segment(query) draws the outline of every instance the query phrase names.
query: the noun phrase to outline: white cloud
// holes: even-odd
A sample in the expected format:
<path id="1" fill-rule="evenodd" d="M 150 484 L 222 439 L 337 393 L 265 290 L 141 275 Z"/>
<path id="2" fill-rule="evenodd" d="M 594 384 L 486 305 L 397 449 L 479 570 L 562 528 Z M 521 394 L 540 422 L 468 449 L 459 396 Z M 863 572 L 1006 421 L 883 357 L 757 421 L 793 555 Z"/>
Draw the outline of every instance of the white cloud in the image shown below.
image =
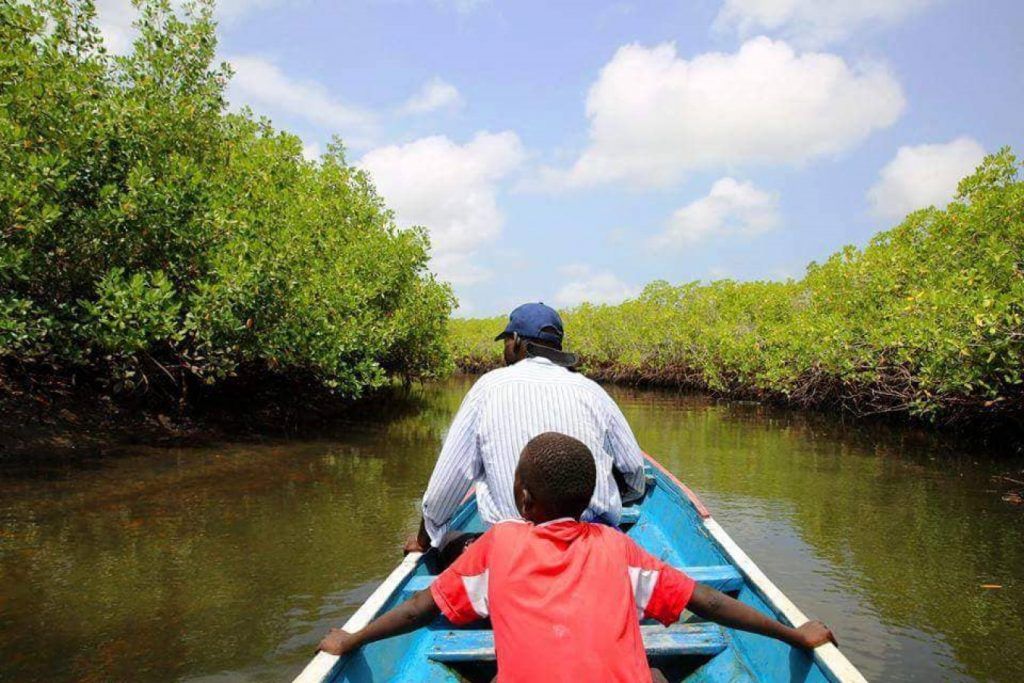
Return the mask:
<path id="1" fill-rule="evenodd" d="M 522 163 L 525 155 L 520 140 L 513 131 L 499 133 L 480 132 L 470 142 L 460 145 L 443 136 L 425 137 L 403 145 L 393 145 L 373 149 L 363 156 L 358 165 L 370 173 L 389 207 L 394 209 L 399 226 L 423 225 L 429 230 L 432 244 L 432 266 L 440 275 L 456 284 L 468 284 L 487 278 L 487 271 L 471 262 L 476 250 L 499 235 L 505 218 L 497 203 L 498 183 Z"/>
<path id="2" fill-rule="evenodd" d="M 476 252 L 446 252 L 433 249 L 430 265 L 431 269 L 443 279 L 458 287 L 475 284 L 490 279 L 492 273 L 489 269 L 473 261 L 476 256 Z"/>
<path id="3" fill-rule="evenodd" d="M 228 58 L 235 72 L 228 89 L 228 98 L 235 107 L 249 105 L 261 113 L 285 114 L 346 135 L 347 142 L 352 146 L 365 146 L 367 132 L 372 127 L 376 117 L 372 112 L 341 102 L 324 85 L 312 80 L 294 79 L 269 60 L 255 55 L 240 55 Z M 129 0 L 96 0 L 97 22 L 109 51 L 121 55 L 129 51 L 136 34 L 132 24 L 138 13 Z M 253 11 L 281 4 L 285 0 L 218 0 L 215 9 L 215 19 L 222 23 L 230 23 Z M 184 5 L 184 0 L 172 0 L 172 6 L 179 12 Z"/>
<path id="4" fill-rule="evenodd" d="M 605 270 L 595 270 L 590 266 L 582 264 L 573 264 L 560 269 L 562 275 L 570 279 L 558 291 L 554 298 L 555 306 L 570 307 L 586 302 L 596 304 L 614 304 L 638 295 L 641 290 L 624 282 L 612 272 Z"/>
<path id="5" fill-rule="evenodd" d="M 304 143 L 302 151 L 303 157 L 308 161 L 315 161 L 319 159 L 322 153 L 320 145 L 314 142 L 310 143 Z"/>
<path id="6" fill-rule="evenodd" d="M 900 85 L 881 64 L 849 65 L 840 56 L 824 53 L 796 53 L 787 43 L 762 37 L 748 41 L 735 53 L 704 53 L 690 60 L 680 59 L 672 43 L 649 48 L 634 44 L 620 48 L 589 90 L 586 107 L 590 125 L 588 146 L 568 172 L 546 171 L 543 184 L 573 187 L 621 180 L 644 186 L 662 186 L 677 181 L 686 171 L 744 164 L 793 164 L 848 150 L 876 130 L 893 124 L 906 104 Z"/>
<path id="7" fill-rule="evenodd" d="M 725 0 L 714 24 L 717 30 L 736 30 L 742 37 L 764 32 L 780 35 L 801 45 L 815 47 L 844 39 L 860 28 L 892 25 L 935 2 L 935 0 Z"/>
<path id="8" fill-rule="evenodd" d="M 665 231 L 651 239 L 651 246 L 658 248 L 677 248 L 718 237 L 747 237 L 770 231 L 780 224 L 777 196 L 760 189 L 750 182 L 741 182 L 727 176 L 715 182 L 706 196 L 696 200 L 674 212 Z"/>
<path id="9" fill-rule="evenodd" d="M 424 84 L 421 89 L 402 105 L 401 110 L 407 114 L 422 114 L 432 112 L 441 109 L 457 109 L 463 105 L 463 99 L 457 88 L 436 76 Z"/>
<path id="10" fill-rule="evenodd" d="M 96 0 L 97 24 L 104 39 L 104 43 L 109 51 L 116 54 L 124 54 L 130 50 L 135 34 L 132 24 L 136 15 L 135 9 L 129 0 Z"/>
<path id="11" fill-rule="evenodd" d="M 103 36 L 106 47 L 114 54 L 124 54 L 129 51 L 136 34 L 133 23 L 138 13 L 129 0 L 96 0 L 97 24 Z M 215 19 L 222 24 L 236 20 L 250 12 L 282 3 L 284 0 L 218 0 L 215 6 Z M 177 10 L 181 10 L 185 3 L 183 0 L 172 0 L 172 6 Z"/>
<path id="12" fill-rule="evenodd" d="M 257 56 L 234 56 L 229 60 L 236 72 L 229 85 L 229 98 L 234 106 L 249 105 L 256 109 L 263 109 L 283 113 L 338 132 L 365 132 L 374 122 L 373 113 L 346 104 L 340 101 L 323 85 L 314 81 L 293 79 L 272 62 Z"/>
<path id="13" fill-rule="evenodd" d="M 880 172 L 878 182 L 868 191 L 868 199 L 876 216 L 892 220 L 899 220 L 912 211 L 933 205 L 942 208 L 953 198 L 959 181 L 974 170 L 979 165 L 985 154 L 984 148 L 973 138 L 962 136 L 947 143 L 900 147 L 896 155 Z"/>

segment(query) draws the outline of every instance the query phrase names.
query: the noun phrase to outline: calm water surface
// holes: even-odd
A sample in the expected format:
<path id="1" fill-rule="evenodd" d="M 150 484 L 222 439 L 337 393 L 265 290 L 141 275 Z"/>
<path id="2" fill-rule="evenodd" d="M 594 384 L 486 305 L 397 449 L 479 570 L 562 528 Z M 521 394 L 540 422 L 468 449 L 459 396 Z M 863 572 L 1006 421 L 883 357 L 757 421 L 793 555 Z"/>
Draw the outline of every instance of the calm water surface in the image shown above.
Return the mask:
<path id="1" fill-rule="evenodd" d="M 327 627 L 341 624 L 399 560 L 402 541 L 417 521 L 416 505 L 449 420 L 469 385 L 464 379 L 422 388 L 354 417 L 331 439 L 184 449 L 134 449 L 86 462 L 0 466 L 0 680 L 173 680 L 196 681 L 283 680 L 297 674 Z M 845 426 L 835 420 L 659 392 L 612 388 L 643 446 L 700 494 L 719 521 L 800 608 L 835 627 L 847 656 L 873 681 L 1024 681 L 1024 511 L 1001 502 L 988 477 L 1010 466 L 995 453 L 969 452 L 909 431 Z"/>

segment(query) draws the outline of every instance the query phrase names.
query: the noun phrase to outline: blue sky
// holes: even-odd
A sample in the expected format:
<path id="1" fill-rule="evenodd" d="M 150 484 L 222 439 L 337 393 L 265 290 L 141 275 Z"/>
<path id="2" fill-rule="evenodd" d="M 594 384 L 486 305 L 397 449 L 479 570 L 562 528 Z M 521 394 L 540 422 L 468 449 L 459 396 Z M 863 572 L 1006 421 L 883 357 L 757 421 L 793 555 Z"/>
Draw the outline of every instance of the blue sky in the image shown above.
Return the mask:
<path id="1" fill-rule="evenodd" d="M 583 300 L 614 302 L 633 295 L 651 280 L 798 278 L 807 264 L 851 243 L 860 245 L 911 209 L 949 200 L 957 179 L 1002 144 L 1024 151 L 1020 112 L 1024 110 L 1024 3 L 1007 0 L 707 0 L 663 2 L 504 2 L 500 0 L 298 0 L 228 0 L 220 4 L 220 54 L 237 68 L 230 95 L 233 106 L 247 105 L 303 138 L 312 158 L 337 133 L 348 145 L 350 160 L 370 170 L 401 225 L 425 224 L 435 244 L 433 267 L 456 287 L 463 315 L 499 315 L 525 299 L 567 306 Z M 99 0 L 101 24 L 114 48 L 128 40 L 131 15 L 126 0 Z"/>

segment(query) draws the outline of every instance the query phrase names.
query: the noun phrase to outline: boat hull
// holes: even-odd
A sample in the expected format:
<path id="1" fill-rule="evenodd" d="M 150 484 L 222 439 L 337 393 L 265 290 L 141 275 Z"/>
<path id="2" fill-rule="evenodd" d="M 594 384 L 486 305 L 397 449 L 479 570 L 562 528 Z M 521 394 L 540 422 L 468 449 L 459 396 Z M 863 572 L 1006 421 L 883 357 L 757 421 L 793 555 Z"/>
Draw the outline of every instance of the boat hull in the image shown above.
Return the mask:
<path id="1" fill-rule="evenodd" d="M 649 458 L 648 490 L 643 499 L 625 510 L 623 530 L 649 552 L 723 590 L 760 611 L 797 626 L 807 620 L 801 611 L 774 585 L 713 518 L 698 497 L 653 459 Z M 765 637 L 701 623 L 690 615 L 688 622 L 668 630 L 650 624 L 643 627 L 645 641 L 651 661 L 665 671 L 669 680 L 718 683 L 723 681 L 860 683 L 865 680 L 835 646 L 829 644 L 807 653 Z M 490 679 L 494 672 L 493 642 L 488 631 L 457 631 L 441 617 L 428 628 L 373 644 L 341 659 L 320 652 L 295 681 L 299 683 L 359 683 L 396 680 L 444 682 Z M 408 555 L 343 627 L 349 631 L 358 630 L 380 613 L 395 606 L 431 580 L 430 558 L 417 553 Z M 463 531 L 483 531 L 483 523 L 477 511 L 475 498 L 469 497 L 457 513 L 451 528 Z"/>

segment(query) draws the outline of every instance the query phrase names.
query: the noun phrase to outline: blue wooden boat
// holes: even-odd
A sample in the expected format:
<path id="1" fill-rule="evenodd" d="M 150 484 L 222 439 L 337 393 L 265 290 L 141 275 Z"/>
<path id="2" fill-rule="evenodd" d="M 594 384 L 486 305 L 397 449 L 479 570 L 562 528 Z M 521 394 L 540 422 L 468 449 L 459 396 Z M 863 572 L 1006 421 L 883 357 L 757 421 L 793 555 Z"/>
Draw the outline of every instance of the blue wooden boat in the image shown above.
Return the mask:
<path id="1" fill-rule="evenodd" d="M 648 551 L 700 580 L 790 624 L 799 625 L 807 620 L 800 610 L 771 582 L 712 517 L 697 497 L 656 461 L 649 457 L 648 490 L 641 500 L 625 508 L 621 528 Z M 652 622 L 641 626 L 650 661 L 664 671 L 670 681 L 705 682 L 865 682 L 863 677 L 836 647 L 828 643 L 809 654 L 768 638 L 721 627 L 690 617 L 667 628 Z M 296 683 L 357 683 L 392 681 L 454 682 L 459 681 L 490 681 L 496 671 L 492 632 L 481 628 L 455 628 L 442 617 L 430 626 L 406 635 L 374 643 L 342 658 L 320 652 L 296 679 Z M 344 626 L 345 630 L 354 631 L 432 582 L 432 557 L 410 553 Z M 472 495 L 458 511 L 451 528 L 478 532 L 484 529 Z"/>

